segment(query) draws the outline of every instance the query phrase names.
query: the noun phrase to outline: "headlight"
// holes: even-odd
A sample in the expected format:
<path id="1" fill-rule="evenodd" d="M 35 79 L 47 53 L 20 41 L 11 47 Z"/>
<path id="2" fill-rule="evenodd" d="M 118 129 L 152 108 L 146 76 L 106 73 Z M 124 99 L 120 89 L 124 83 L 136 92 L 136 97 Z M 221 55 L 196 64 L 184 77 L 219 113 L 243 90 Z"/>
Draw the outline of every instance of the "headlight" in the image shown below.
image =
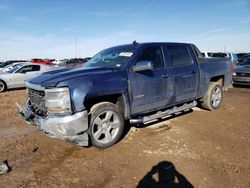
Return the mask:
<path id="1" fill-rule="evenodd" d="M 71 114 L 71 106 L 69 90 L 68 88 L 55 88 L 51 89 L 46 89 L 45 92 L 45 106 L 46 106 L 48 111 L 48 115 L 66 115 Z"/>
<path id="2" fill-rule="evenodd" d="M 234 72 L 233 75 L 234 76 L 238 75 Z"/>

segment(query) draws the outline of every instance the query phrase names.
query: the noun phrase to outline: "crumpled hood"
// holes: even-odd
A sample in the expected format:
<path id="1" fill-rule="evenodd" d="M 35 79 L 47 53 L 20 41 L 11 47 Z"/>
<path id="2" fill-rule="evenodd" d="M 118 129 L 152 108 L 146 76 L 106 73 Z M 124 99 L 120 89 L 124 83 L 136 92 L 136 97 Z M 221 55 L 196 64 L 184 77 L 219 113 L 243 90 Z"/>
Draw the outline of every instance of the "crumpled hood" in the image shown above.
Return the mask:
<path id="1" fill-rule="evenodd" d="M 235 67 L 234 68 L 234 72 L 250 73 L 250 65 L 239 65 Z"/>
<path id="2" fill-rule="evenodd" d="M 28 80 L 28 83 L 39 85 L 43 87 L 54 87 L 60 82 L 74 78 L 78 77 L 87 76 L 93 76 L 99 74 L 107 73 L 108 72 L 112 72 L 112 70 L 107 68 L 84 68 L 80 67 L 82 68 L 74 68 L 76 69 L 68 68 L 62 69 L 46 72 L 36 77 L 32 78 Z"/>

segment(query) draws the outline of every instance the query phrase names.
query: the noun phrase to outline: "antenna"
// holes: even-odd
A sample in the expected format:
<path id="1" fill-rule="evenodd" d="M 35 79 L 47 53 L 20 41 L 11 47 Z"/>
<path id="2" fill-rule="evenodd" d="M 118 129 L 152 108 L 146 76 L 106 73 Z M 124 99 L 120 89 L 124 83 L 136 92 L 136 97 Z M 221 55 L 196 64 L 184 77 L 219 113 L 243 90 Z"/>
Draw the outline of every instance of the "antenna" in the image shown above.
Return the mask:
<path id="1" fill-rule="evenodd" d="M 133 42 L 133 46 L 137 46 L 138 44 L 138 43 L 135 39 Z"/>
<path id="2" fill-rule="evenodd" d="M 77 58 L 77 37 L 75 35 L 75 58 Z"/>

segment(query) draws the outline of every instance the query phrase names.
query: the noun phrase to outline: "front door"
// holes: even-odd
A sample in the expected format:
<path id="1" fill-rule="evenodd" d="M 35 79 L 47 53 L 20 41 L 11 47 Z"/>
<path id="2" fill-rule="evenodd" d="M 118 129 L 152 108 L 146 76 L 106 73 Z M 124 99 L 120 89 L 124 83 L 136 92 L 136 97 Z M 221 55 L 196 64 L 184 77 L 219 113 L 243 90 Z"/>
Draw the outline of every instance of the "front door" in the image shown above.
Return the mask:
<path id="1" fill-rule="evenodd" d="M 153 46 L 147 47 L 142 50 L 140 54 L 139 53 L 135 59 L 134 66 L 137 62 L 144 61 L 148 61 L 152 62 L 153 66 L 153 70 L 148 70 L 136 72 L 131 70 L 130 74 L 131 104 L 131 114 L 134 115 L 143 112 L 148 112 L 164 106 L 168 104 L 169 96 L 172 93 L 167 91 L 167 87 L 169 82 L 168 72 L 166 67 L 162 49 L 161 45 L 157 45 Z"/>
<path id="2" fill-rule="evenodd" d="M 40 69 L 40 65 L 25 65 L 14 73 L 13 74 L 13 82 L 16 88 L 17 87 L 23 87 L 25 86 L 25 82 L 26 80 L 35 76 L 38 75 Z"/>

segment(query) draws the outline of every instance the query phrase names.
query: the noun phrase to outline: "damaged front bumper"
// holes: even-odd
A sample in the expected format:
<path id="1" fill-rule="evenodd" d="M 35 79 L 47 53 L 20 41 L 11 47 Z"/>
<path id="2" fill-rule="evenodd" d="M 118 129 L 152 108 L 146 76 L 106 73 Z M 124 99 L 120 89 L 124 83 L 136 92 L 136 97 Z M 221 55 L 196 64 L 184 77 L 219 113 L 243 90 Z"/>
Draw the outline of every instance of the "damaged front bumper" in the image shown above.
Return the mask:
<path id="1" fill-rule="evenodd" d="M 86 110 L 81 112 L 76 113 L 72 115 L 52 117 L 44 118 L 33 113 L 31 109 L 30 109 L 28 105 L 26 105 L 22 107 L 17 103 L 16 103 L 18 110 L 19 113 L 26 122 L 30 124 L 34 124 L 40 127 L 41 130 L 51 137 L 69 141 L 78 144 L 82 146 L 88 146 L 89 144 L 88 139 L 88 135 L 86 132 L 88 128 L 88 114 Z"/>

